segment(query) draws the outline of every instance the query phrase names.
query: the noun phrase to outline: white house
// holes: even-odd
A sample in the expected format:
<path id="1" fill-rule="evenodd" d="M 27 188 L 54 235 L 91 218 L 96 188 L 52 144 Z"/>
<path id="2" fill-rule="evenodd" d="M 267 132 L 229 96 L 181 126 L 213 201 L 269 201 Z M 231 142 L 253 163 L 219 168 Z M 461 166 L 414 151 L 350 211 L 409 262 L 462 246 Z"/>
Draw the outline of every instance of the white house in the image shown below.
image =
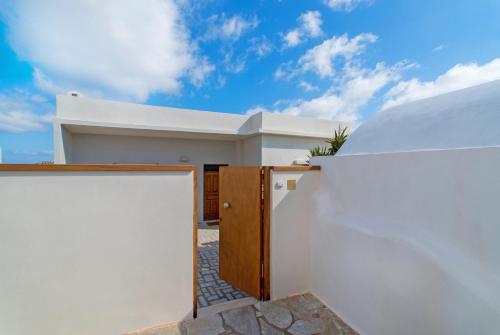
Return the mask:
<path id="1" fill-rule="evenodd" d="M 319 145 L 325 146 L 325 139 L 332 136 L 334 129 L 350 125 L 345 123 L 269 113 L 259 113 L 252 115 L 242 115 L 191 110 L 91 99 L 78 96 L 57 96 L 57 113 L 54 123 L 54 163 L 115 163 L 160 164 L 190 164 L 198 166 L 200 188 L 199 203 L 203 206 L 207 204 L 203 197 L 204 171 L 217 170 L 219 165 L 246 166 L 258 166 L 289 165 L 305 162 L 310 148 Z M 208 213 L 201 208 L 199 212 L 200 219 L 215 218 L 216 213 Z"/>

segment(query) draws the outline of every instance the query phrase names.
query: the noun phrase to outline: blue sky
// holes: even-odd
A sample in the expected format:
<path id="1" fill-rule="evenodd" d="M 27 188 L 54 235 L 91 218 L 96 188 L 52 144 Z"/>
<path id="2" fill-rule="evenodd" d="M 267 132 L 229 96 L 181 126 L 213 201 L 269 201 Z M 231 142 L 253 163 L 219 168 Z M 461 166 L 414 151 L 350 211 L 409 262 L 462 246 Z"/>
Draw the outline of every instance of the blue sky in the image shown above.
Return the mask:
<path id="1" fill-rule="evenodd" d="M 75 90 L 89 97 L 243 114 L 264 111 L 362 123 L 383 108 L 500 78 L 500 1 L 311 0 L 307 1 L 150 0 L 68 1 L 3 0 L 0 4 L 0 140 L 4 163 L 27 163 L 52 159 L 52 136 L 51 121 L 55 113 L 55 95 Z"/>

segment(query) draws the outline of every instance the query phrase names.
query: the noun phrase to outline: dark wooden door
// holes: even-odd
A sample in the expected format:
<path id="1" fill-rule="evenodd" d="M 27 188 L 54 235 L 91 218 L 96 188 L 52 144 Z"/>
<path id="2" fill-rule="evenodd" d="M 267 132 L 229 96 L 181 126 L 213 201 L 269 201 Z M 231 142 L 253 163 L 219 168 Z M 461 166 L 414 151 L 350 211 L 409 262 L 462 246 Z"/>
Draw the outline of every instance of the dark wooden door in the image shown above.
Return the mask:
<path id="1" fill-rule="evenodd" d="M 203 205 L 204 215 L 204 220 L 215 220 L 219 219 L 219 171 L 204 171 L 204 201 Z"/>
<path id="2" fill-rule="evenodd" d="M 220 201 L 219 205 L 220 227 L 220 244 L 219 257 L 221 278 L 234 286 L 259 299 L 261 295 L 261 270 L 262 251 L 261 208 L 261 169 L 257 167 L 220 167 L 220 182 L 219 193 Z"/>

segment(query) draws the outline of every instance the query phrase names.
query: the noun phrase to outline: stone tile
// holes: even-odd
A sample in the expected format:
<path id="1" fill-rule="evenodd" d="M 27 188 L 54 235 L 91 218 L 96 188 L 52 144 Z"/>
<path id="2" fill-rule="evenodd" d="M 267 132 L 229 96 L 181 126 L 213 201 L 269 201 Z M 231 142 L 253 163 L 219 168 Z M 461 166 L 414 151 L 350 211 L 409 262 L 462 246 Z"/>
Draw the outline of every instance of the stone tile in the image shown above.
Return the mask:
<path id="1" fill-rule="evenodd" d="M 322 327 L 318 327 L 318 325 L 313 323 L 313 322 L 302 320 L 296 320 L 288 330 L 289 333 L 293 335 L 313 335 L 321 332 L 324 330 Z"/>
<path id="2" fill-rule="evenodd" d="M 307 320 L 312 319 L 312 314 L 321 308 L 325 307 L 322 303 L 311 294 L 307 293 L 302 295 L 295 296 L 283 299 L 279 303 L 283 305 L 289 309 L 295 317 L 297 319 L 303 319 Z"/>
<path id="3" fill-rule="evenodd" d="M 275 328 L 265 321 L 264 319 L 260 318 L 259 321 L 261 329 L 261 334 L 264 335 L 284 335 L 285 333 L 283 331 L 276 328 Z"/>
<path id="4" fill-rule="evenodd" d="M 284 328 L 284 329 L 288 328 L 291 324 L 293 320 L 292 316 L 290 312 L 287 308 L 282 305 L 272 302 L 258 302 L 255 306 L 263 315 L 265 317 L 266 321 L 275 326 L 279 328 Z"/>
<path id="5" fill-rule="evenodd" d="M 315 318 L 321 319 L 322 322 L 324 327 L 324 330 L 321 332 L 326 335 L 342 335 L 342 331 L 341 329 L 335 321 L 335 319 L 333 319 L 337 316 L 327 308 L 326 307 L 321 309 L 315 313 L 313 313 L 313 320 L 314 322 Z"/>
<path id="6" fill-rule="evenodd" d="M 296 335 L 359 335 L 335 314 L 312 295 L 306 294 L 272 302 L 257 302 L 253 300 L 247 305 L 232 306 L 230 310 L 224 310 L 231 307 L 208 307 L 216 309 L 204 315 L 212 315 L 192 320 L 186 321 L 181 324 L 180 330 L 175 326 L 151 328 L 140 332 L 127 333 L 126 335 L 245 335 L 283 335 L 287 334 Z"/>
<path id="7" fill-rule="evenodd" d="M 212 316 L 186 321 L 182 324 L 182 328 L 186 335 L 217 335 L 221 334 L 225 332 L 222 319 L 220 315 L 217 314 Z"/>
<path id="8" fill-rule="evenodd" d="M 246 307 L 225 311 L 222 314 L 224 320 L 226 324 L 239 334 L 244 335 L 251 335 L 260 334 L 259 326 L 255 314 L 255 310 L 250 306 L 246 306 Z"/>

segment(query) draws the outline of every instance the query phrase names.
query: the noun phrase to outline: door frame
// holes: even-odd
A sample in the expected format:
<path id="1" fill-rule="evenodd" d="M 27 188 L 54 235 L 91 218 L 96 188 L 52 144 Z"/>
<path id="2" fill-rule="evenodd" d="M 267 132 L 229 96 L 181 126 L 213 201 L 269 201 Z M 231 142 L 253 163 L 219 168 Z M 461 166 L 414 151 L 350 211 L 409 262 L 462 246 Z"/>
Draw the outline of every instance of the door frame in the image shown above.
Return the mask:
<path id="1" fill-rule="evenodd" d="M 271 213 L 271 208 L 272 204 L 271 197 L 271 174 L 273 167 L 266 166 L 260 168 L 261 174 L 261 235 L 262 247 L 261 256 L 262 271 L 261 278 L 261 295 L 260 300 L 263 301 L 270 300 L 270 235 Z"/>

